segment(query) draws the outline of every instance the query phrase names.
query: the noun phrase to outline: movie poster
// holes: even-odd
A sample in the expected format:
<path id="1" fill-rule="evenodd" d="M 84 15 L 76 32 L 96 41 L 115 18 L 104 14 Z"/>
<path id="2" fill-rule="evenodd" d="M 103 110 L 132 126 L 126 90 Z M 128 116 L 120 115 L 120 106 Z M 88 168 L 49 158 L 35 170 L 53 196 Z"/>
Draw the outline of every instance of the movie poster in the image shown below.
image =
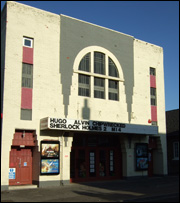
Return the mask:
<path id="1" fill-rule="evenodd" d="M 137 167 L 136 165 L 137 169 L 142 170 L 147 170 L 148 168 L 148 158 L 137 158 Z"/>
<path id="2" fill-rule="evenodd" d="M 138 143 L 136 145 L 135 152 L 136 160 L 135 158 L 136 162 L 136 170 L 148 170 L 148 144 L 146 143 Z"/>
<path id="3" fill-rule="evenodd" d="M 42 143 L 41 152 L 41 157 L 50 158 L 59 158 L 59 144 L 49 143 Z"/>
<path id="4" fill-rule="evenodd" d="M 147 157 L 148 156 L 147 145 L 148 144 L 142 144 L 144 143 L 140 144 L 137 144 L 136 147 L 136 155 L 139 157 Z"/>
<path id="5" fill-rule="evenodd" d="M 41 174 L 59 174 L 59 160 L 57 159 L 42 159 L 41 162 Z"/>

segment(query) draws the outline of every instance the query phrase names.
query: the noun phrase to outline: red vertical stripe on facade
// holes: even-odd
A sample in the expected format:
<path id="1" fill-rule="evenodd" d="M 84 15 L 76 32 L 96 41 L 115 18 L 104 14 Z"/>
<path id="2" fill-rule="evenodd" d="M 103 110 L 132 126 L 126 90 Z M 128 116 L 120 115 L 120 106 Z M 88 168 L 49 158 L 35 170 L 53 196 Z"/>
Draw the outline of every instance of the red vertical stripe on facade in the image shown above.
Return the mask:
<path id="1" fill-rule="evenodd" d="M 32 89 L 30 88 L 24 88 L 23 86 L 22 90 L 21 101 L 21 108 L 24 109 L 32 109 Z"/>
<path id="2" fill-rule="evenodd" d="M 152 75 L 150 75 L 150 87 L 156 88 L 156 76 Z"/>
<path id="3" fill-rule="evenodd" d="M 23 47 L 23 63 L 33 64 L 33 48 Z"/>
<path id="4" fill-rule="evenodd" d="M 157 120 L 157 106 L 151 106 L 151 120 L 156 122 Z"/>

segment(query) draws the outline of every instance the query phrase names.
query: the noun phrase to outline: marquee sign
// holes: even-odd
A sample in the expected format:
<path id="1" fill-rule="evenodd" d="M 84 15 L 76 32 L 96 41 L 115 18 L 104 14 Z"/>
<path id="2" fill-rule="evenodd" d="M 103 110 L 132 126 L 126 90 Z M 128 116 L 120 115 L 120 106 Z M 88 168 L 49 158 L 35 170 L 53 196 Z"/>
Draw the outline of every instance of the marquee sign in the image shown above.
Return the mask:
<path id="1" fill-rule="evenodd" d="M 40 120 L 40 130 L 54 129 L 56 130 L 75 131 L 83 131 L 102 132 L 120 133 L 124 133 L 143 134 L 158 134 L 158 128 L 157 126 L 145 125 L 139 125 L 123 123 L 109 122 L 102 121 L 84 120 L 80 120 L 61 118 L 54 118 L 48 117 Z"/>

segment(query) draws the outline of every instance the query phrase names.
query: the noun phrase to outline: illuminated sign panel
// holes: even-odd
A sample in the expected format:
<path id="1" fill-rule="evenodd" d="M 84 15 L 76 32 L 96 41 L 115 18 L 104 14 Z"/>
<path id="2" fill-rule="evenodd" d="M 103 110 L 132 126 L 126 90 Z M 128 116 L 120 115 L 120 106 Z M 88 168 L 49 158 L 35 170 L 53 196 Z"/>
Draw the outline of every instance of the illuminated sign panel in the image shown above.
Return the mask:
<path id="1" fill-rule="evenodd" d="M 54 129 L 58 130 L 77 131 L 85 131 L 104 132 L 121 133 L 125 133 L 144 134 L 158 134 L 158 128 L 157 126 L 145 125 L 139 125 L 122 123 L 110 122 L 101 121 L 87 120 L 77 120 L 73 119 L 57 118 L 52 118 L 48 117 L 40 120 L 40 128 L 41 130 Z"/>

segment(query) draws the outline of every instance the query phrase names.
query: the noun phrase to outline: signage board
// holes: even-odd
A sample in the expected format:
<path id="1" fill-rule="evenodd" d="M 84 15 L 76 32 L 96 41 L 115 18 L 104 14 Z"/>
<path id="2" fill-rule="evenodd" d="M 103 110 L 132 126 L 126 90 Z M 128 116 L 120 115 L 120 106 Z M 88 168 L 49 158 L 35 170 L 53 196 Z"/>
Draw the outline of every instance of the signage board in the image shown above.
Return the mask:
<path id="1" fill-rule="evenodd" d="M 40 120 L 40 129 L 42 130 L 53 129 L 57 130 L 74 131 L 85 131 L 102 132 L 121 133 L 148 134 L 148 135 L 153 134 L 158 134 L 158 128 L 157 126 L 145 125 L 140 125 L 123 123 L 111 122 L 102 121 L 86 120 L 80 120 L 61 118 L 52 118 L 48 117 Z"/>
<path id="2" fill-rule="evenodd" d="M 15 179 L 16 175 L 16 168 L 9 168 L 9 179 Z"/>

